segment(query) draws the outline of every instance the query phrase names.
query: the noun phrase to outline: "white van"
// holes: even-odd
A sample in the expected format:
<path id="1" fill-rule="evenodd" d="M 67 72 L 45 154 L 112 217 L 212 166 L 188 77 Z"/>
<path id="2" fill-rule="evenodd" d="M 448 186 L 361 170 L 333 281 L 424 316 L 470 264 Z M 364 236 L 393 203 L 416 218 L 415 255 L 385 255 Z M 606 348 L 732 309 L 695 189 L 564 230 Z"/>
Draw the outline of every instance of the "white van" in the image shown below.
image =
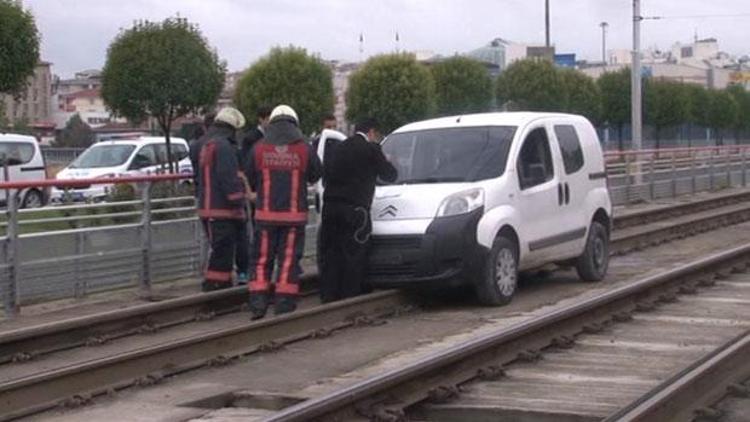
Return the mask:
<path id="1" fill-rule="evenodd" d="M 0 181 L 6 181 L 4 166 L 7 162 L 8 172 L 7 181 L 18 182 L 42 180 L 46 179 L 46 167 L 44 159 L 36 138 L 31 136 L 0 133 L 0 160 L 4 158 L 5 162 L 0 169 Z M 47 196 L 45 188 L 28 188 L 21 190 L 18 194 L 20 208 L 34 208 L 44 206 Z M 0 190 L 0 203 L 7 204 L 7 194 L 5 190 Z"/>
<path id="2" fill-rule="evenodd" d="M 92 145 L 70 164 L 58 173 L 56 178 L 60 180 L 102 178 L 110 178 L 126 176 L 139 176 L 162 173 L 168 167 L 168 163 L 165 137 L 141 137 L 136 139 L 104 141 Z M 112 185 L 92 185 L 67 189 L 67 198 L 75 201 L 82 200 L 101 200 L 106 197 Z M 178 162 L 178 173 L 192 173 L 192 167 L 189 157 L 189 148 L 187 142 L 181 138 L 170 138 L 172 150 L 173 159 Z M 56 202 L 62 202 L 66 197 L 66 189 L 62 186 L 51 189 L 51 201 Z"/>
<path id="3" fill-rule="evenodd" d="M 590 122 L 583 117 L 564 114 L 515 112 L 455 116 L 414 123 L 398 129 L 383 141 L 383 150 L 398 169 L 399 175 L 395 183 L 377 187 L 372 207 L 373 229 L 367 278 L 379 287 L 471 284 L 482 303 L 492 305 L 508 304 L 516 290 L 518 271 L 534 269 L 552 263 L 575 266 L 581 278 L 588 281 L 602 280 L 607 270 L 612 208 L 607 186 L 605 165 L 598 137 Z"/>

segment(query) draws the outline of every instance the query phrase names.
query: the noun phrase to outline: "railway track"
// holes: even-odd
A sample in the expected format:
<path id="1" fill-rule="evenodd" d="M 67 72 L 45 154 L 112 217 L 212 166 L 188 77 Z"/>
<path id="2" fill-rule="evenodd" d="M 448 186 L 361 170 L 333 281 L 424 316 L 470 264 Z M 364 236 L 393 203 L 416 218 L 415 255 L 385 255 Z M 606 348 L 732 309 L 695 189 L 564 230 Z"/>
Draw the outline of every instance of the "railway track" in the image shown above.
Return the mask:
<path id="1" fill-rule="evenodd" d="M 327 335 L 334 331 L 358 325 L 365 325 L 404 311 L 413 301 L 404 293 L 392 291 L 379 293 L 336 304 L 313 308 L 284 317 L 255 323 L 240 322 L 226 329 L 185 336 L 173 335 L 174 339 L 123 353 L 117 353 L 57 368 L 52 361 L 43 371 L 28 374 L 14 368 L 35 360 L 44 360 L 62 351 L 88 346 L 107 345 L 121 338 L 161 331 L 234 313 L 241 309 L 245 296 L 242 287 L 229 290 L 192 296 L 0 334 L 0 375 L 11 375 L 0 383 L 0 421 L 48 409 L 63 403 L 85 403 L 95 396 L 130 386 L 157 382 L 165 377 L 207 365 L 222 365 L 246 354 L 273 349 L 290 342 Z M 694 215 L 682 204 L 679 211 L 669 214 L 670 221 L 653 221 L 659 215 L 653 211 L 644 212 L 642 217 L 652 223 L 648 226 L 638 226 L 638 213 L 623 218 L 612 239 L 613 252 L 621 253 L 750 219 L 750 207 L 742 204 L 747 198 L 742 194 L 711 203 L 696 201 L 696 207 L 702 211 Z"/>
<path id="2" fill-rule="evenodd" d="M 478 421 L 511 420 L 536 421 L 590 421 L 611 420 L 666 421 L 713 415 L 719 409 L 702 407 L 701 400 L 721 400 L 726 382 L 734 392 L 747 393 L 747 385 L 739 383 L 748 378 L 748 346 L 747 331 L 750 327 L 750 243 L 642 280 L 544 315 L 472 339 L 390 371 L 287 408 L 264 419 L 270 421 L 356 420 L 397 421 L 405 420 Z M 704 408 L 699 413 L 681 413 L 686 402 Z M 643 413 L 638 406 L 645 404 L 659 413 Z M 706 388 L 707 378 L 718 388 Z M 721 360 L 725 366 L 714 366 Z"/>
<path id="3" fill-rule="evenodd" d="M 198 294 L 45 324 L 0 333 L 0 369 L 3 364 L 29 361 L 51 353 L 85 346 L 98 345 L 134 335 L 153 332 L 189 323 L 202 321 L 240 311 L 246 302 L 246 288 L 236 287 L 231 289 L 205 294 Z M 614 255 L 621 255 L 636 250 L 673 240 L 680 239 L 724 226 L 750 220 L 750 192 L 742 192 L 675 205 L 630 213 L 614 219 L 610 251 Z M 315 293 L 316 281 L 315 275 L 303 278 L 302 288 L 310 294 Z"/>
<path id="4" fill-rule="evenodd" d="M 723 345 L 623 408 L 615 414 L 607 418 L 606 422 L 623 421 L 665 421 L 672 420 L 679 421 L 686 420 L 709 421 L 750 421 L 750 329 Z"/>

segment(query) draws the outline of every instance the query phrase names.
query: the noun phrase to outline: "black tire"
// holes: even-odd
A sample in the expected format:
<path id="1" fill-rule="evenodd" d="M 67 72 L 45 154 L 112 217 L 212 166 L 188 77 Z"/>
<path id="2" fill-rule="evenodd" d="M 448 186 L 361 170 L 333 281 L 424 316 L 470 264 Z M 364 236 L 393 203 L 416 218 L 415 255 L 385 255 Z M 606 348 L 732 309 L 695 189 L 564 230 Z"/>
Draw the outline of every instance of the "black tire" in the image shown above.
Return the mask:
<path id="1" fill-rule="evenodd" d="M 509 303 L 516 291 L 518 282 L 518 253 L 516 245 L 510 240 L 499 235 L 494 242 L 483 269 L 478 278 L 475 288 L 476 294 L 480 303 L 490 306 L 501 306 Z"/>
<path id="2" fill-rule="evenodd" d="M 609 233 L 606 227 L 601 223 L 594 221 L 591 225 L 583 254 L 578 257 L 576 264 L 576 269 L 579 276 L 582 280 L 590 282 L 597 282 L 602 280 L 605 276 L 608 268 L 609 260 Z"/>
<path id="3" fill-rule="evenodd" d="M 44 206 L 44 202 L 42 194 L 38 190 L 32 189 L 25 194 L 22 202 L 21 203 L 21 208 L 27 209 L 28 208 L 38 208 Z"/>

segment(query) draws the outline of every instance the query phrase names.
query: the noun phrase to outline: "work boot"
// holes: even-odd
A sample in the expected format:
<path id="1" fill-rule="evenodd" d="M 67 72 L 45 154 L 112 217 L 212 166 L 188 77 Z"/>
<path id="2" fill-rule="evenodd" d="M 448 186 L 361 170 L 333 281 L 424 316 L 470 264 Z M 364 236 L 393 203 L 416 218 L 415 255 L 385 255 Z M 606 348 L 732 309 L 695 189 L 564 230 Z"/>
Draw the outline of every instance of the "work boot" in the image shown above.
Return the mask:
<path id="1" fill-rule="evenodd" d="M 275 299 L 275 303 L 274 310 L 275 315 L 280 315 L 293 312 L 297 309 L 296 298 L 287 296 L 283 296 L 277 295 Z"/>
<path id="2" fill-rule="evenodd" d="M 209 292 L 213 291 L 220 290 L 232 287 L 231 283 L 224 282 L 220 282 L 204 281 L 201 286 L 202 292 Z"/>
<path id="3" fill-rule="evenodd" d="M 251 320 L 258 320 L 264 318 L 266 314 L 268 306 L 267 294 L 251 294 L 248 303 L 251 316 Z"/>

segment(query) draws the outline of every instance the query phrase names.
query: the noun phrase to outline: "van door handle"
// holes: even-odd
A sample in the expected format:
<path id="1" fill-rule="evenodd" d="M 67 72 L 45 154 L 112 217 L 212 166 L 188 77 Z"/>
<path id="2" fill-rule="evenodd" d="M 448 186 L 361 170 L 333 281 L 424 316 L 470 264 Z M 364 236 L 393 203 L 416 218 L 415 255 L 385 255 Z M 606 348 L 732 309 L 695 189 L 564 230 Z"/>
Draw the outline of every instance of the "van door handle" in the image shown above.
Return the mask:
<path id="1" fill-rule="evenodd" d="M 570 191 L 568 183 L 565 183 L 564 187 L 565 199 L 565 203 L 566 205 L 569 204 L 570 200 Z"/>
<path id="2" fill-rule="evenodd" d="M 563 205 L 564 201 L 564 196 L 562 183 L 559 183 L 558 186 L 558 205 L 561 206 Z"/>

